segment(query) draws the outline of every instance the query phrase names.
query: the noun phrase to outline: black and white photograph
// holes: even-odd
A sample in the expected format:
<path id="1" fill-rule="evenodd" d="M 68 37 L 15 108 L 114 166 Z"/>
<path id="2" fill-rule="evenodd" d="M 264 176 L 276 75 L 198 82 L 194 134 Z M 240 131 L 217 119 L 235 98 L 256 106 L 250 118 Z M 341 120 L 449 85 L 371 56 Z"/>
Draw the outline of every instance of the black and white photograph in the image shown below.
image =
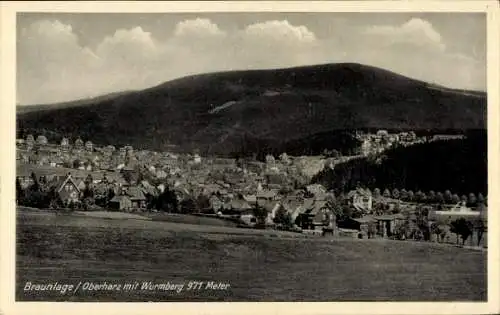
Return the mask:
<path id="1" fill-rule="evenodd" d="M 15 110 L 15 154 L 15 180 L 13 191 L 11 214 L 15 217 L 14 302 L 488 302 L 488 251 L 496 240 L 491 238 L 490 204 L 495 205 L 489 179 L 488 138 L 489 113 L 488 68 L 488 13 L 484 11 L 457 12 L 419 11 L 308 11 L 264 10 L 175 12 L 166 10 L 130 12 L 21 11 L 15 12 Z"/>

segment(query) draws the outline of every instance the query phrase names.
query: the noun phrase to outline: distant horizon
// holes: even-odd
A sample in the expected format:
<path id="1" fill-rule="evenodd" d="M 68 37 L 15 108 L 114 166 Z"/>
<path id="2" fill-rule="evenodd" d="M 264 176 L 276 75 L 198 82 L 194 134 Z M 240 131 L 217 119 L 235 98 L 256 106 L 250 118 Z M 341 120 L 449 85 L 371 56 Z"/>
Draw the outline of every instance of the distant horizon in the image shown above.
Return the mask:
<path id="1" fill-rule="evenodd" d="M 436 12 L 360 13 L 320 12 L 286 13 L 277 12 L 181 13 L 25 13 L 17 14 L 17 103 L 23 106 L 34 104 L 51 104 L 86 99 L 120 91 L 145 89 L 176 79 L 197 74 L 230 71 L 278 69 L 302 66 L 350 62 L 381 68 L 404 76 L 453 89 L 473 91 L 486 91 L 486 15 L 482 13 L 440 13 Z"/>
<path id="2" fill-rule="evenodd" d="M 337 62 L 313 64 L 307 64 L 288 67 L 253 69 L 238 69 L 223 71 L 214 71 L 190 74 L 161 82 L 152 86 L 139 89 L 119 90 L 106 93 L 94 96 L 73 99 L 65 101 L 46 103 L 32 103 L 26 104 L 16 103 L 16 106 L 22 107 L 39 106 L 46 106 L 71 103 L 95 99 L 116 94 L 120 94 L 133 93 L 154 88 L 173 81 L 194 76 L 233 72 L 260 71 L 268 71 L 288 69 L 322 66 L 337 64 L 357 64 L 370 67 L 378 68 L 387 71 L 392 72 L 397 75 L 408 78 L 412 80 L 424 82 L 428 84 L 451 90 L 476 93 L 482 93 L 487 94 L 487 90 L 482 90 L 462 89 L 444 85 L 418 79 L 395 72 L 390 70 L 375 66 L 373 66 L 356 62 L 350 62 Z"/>

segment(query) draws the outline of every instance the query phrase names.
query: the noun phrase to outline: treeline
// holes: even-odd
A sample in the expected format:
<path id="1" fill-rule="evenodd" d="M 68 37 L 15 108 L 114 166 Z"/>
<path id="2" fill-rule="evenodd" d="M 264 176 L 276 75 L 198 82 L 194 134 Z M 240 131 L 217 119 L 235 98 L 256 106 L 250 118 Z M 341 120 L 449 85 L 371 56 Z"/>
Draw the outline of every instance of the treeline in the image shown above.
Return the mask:
<path id="1" fill-rule="evenodd" d="M 314 178 L 313 182 L 322 184 L 329 189 L 333 189 L 337 193 L 346 192 L 359 186 L 392 190 L 405 188 L 414 192 L 421 191 L 443 191 L 449 190 L 458 195 L 467 195 L 472 192 L 487 195 L 487 137 L 485 131 L 474 131 L 468 133 L 466 139 L 457 139 L 420 144 L 408 147 L 396 147 L 387 151 L 381 156 L 368 157 L 354 160 L 336 166 L 334 170 L 329 169 L 321 172 Z"/>
<path id="2" fill-rule="evenodd" d="M 354 132 L 346 130 L 335 130 L 326 132 L 316 133 L 303 138 L 278 140 L 279 139 L 261 139 L 244 134 L 235 139 L 233 148 L 228 155 L 233 158 L 253 157 L 261 161 L 265 160 L 266 155 L 270 154 L 277 157 L 283 153 L 294 156 L 311 155 L 320 155 L 329 152 L 335 155 L 354 155 L 358 153 L 361 142 L 354 137 Z"/>
<path id="3" fill-rule="evenodd" d="M 48 182 L 43 175 L 40 179 L 33 173 L 31 173 L 32 184 L 25 188 L 21 186 L 19 179 L 16 179 L 16 201 L 18 205 L 42 209 L 54 209 L 83 210 L 90 211 L 94 210 L 111 209 L 111 201 L 115 196 L 121 194 L 113 187 L 99 187 L 93 184 L 93 180 L 90 174 L 85 181 L 85 187 L 80 193 L 78 201 L 74 202 L 64 202 L 60 197 L 56 190 L 57 187 Z M 196 198 L 189 195 L 179 198 L 176 193 L 171 187 L 164 183 L 165 189 L 154 194 L 144 193 L 146 200 L 146 210 L 154 210 L 173 213 L 195 213 L 211 211 L 209 198 L 201 194 Z"/>

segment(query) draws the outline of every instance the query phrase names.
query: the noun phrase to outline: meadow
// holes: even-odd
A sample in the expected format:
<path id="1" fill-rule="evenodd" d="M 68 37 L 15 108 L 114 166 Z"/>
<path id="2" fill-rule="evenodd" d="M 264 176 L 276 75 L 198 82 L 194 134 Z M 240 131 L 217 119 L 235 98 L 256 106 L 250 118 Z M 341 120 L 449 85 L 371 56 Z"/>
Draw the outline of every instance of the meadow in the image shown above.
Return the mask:
<path id="1" fill-rule="evenodd" d="M 16 299 L 23 301 L 305 301 L 486 301 L 486 252 L 476 251 L 430 243 L 397 241 L 318 238 L 307 238 L 291 233 L 240 229 L 223 226 L 209 226 L 142 220 L 117 220 L 37 212 L 18 212 L 17 222 L 16 267 Z M 81 289 L 74 293 L 61 294 L 55 291 L 23 291 L 27 281 L 42 284 L 57 282 L 61 284 L 96 283 L 119 284 L 148 282 L 159 283 L 185 284 L 183 291 L 161 290 L 107 290 L 91 291 Z M 189 281 L 213 281 L 231 285 L 227 290 L 186 290 Z"/>

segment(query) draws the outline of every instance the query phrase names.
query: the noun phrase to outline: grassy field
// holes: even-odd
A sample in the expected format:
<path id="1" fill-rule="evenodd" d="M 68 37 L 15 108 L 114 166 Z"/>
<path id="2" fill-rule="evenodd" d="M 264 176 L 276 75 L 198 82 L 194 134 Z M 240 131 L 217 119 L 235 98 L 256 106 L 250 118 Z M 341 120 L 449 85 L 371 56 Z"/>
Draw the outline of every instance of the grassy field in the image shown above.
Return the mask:
<path id="1" fill-rule="evenodd" d="M 142 215 L 154 221 L 160 221 L 167 222 L 189 224 L 200 225 L 219 226 L 232 227 L 236 227 L 239 225 L 234 222 L 213 217 L 200 216 L 185 214 L 163 213 L 152 213 L 146 212 L 141 214 Z"/>
<path id="2" fill-rule="evenodd" d="M 17 217 L 17 300 L 92 301 L 357 301 L 370 300 L 435 301 L 486 300 L 486 253 L 428 243 L 365 240 L 292 238 L 292 234 L 214 226 L 207 226 L 139 220 L 111 220 L 63 215 L 20 212 Z M 39 284 L 53 283 L 81 285 L 77 292 L 64 294 L 54 291 L 23 291 L 27 281 Z M 169 290 L 123 290 L 124 283 L 143 282 L 185 284 L 180 292 Z M 204 281 L 203 289 L 208 281 L 222 282 L 231 285 L 227 290 L 188 290 L 189 281 Z M 83 290 L 85 282 L 116 284 L 122 285 L 122 290 Z"/>

